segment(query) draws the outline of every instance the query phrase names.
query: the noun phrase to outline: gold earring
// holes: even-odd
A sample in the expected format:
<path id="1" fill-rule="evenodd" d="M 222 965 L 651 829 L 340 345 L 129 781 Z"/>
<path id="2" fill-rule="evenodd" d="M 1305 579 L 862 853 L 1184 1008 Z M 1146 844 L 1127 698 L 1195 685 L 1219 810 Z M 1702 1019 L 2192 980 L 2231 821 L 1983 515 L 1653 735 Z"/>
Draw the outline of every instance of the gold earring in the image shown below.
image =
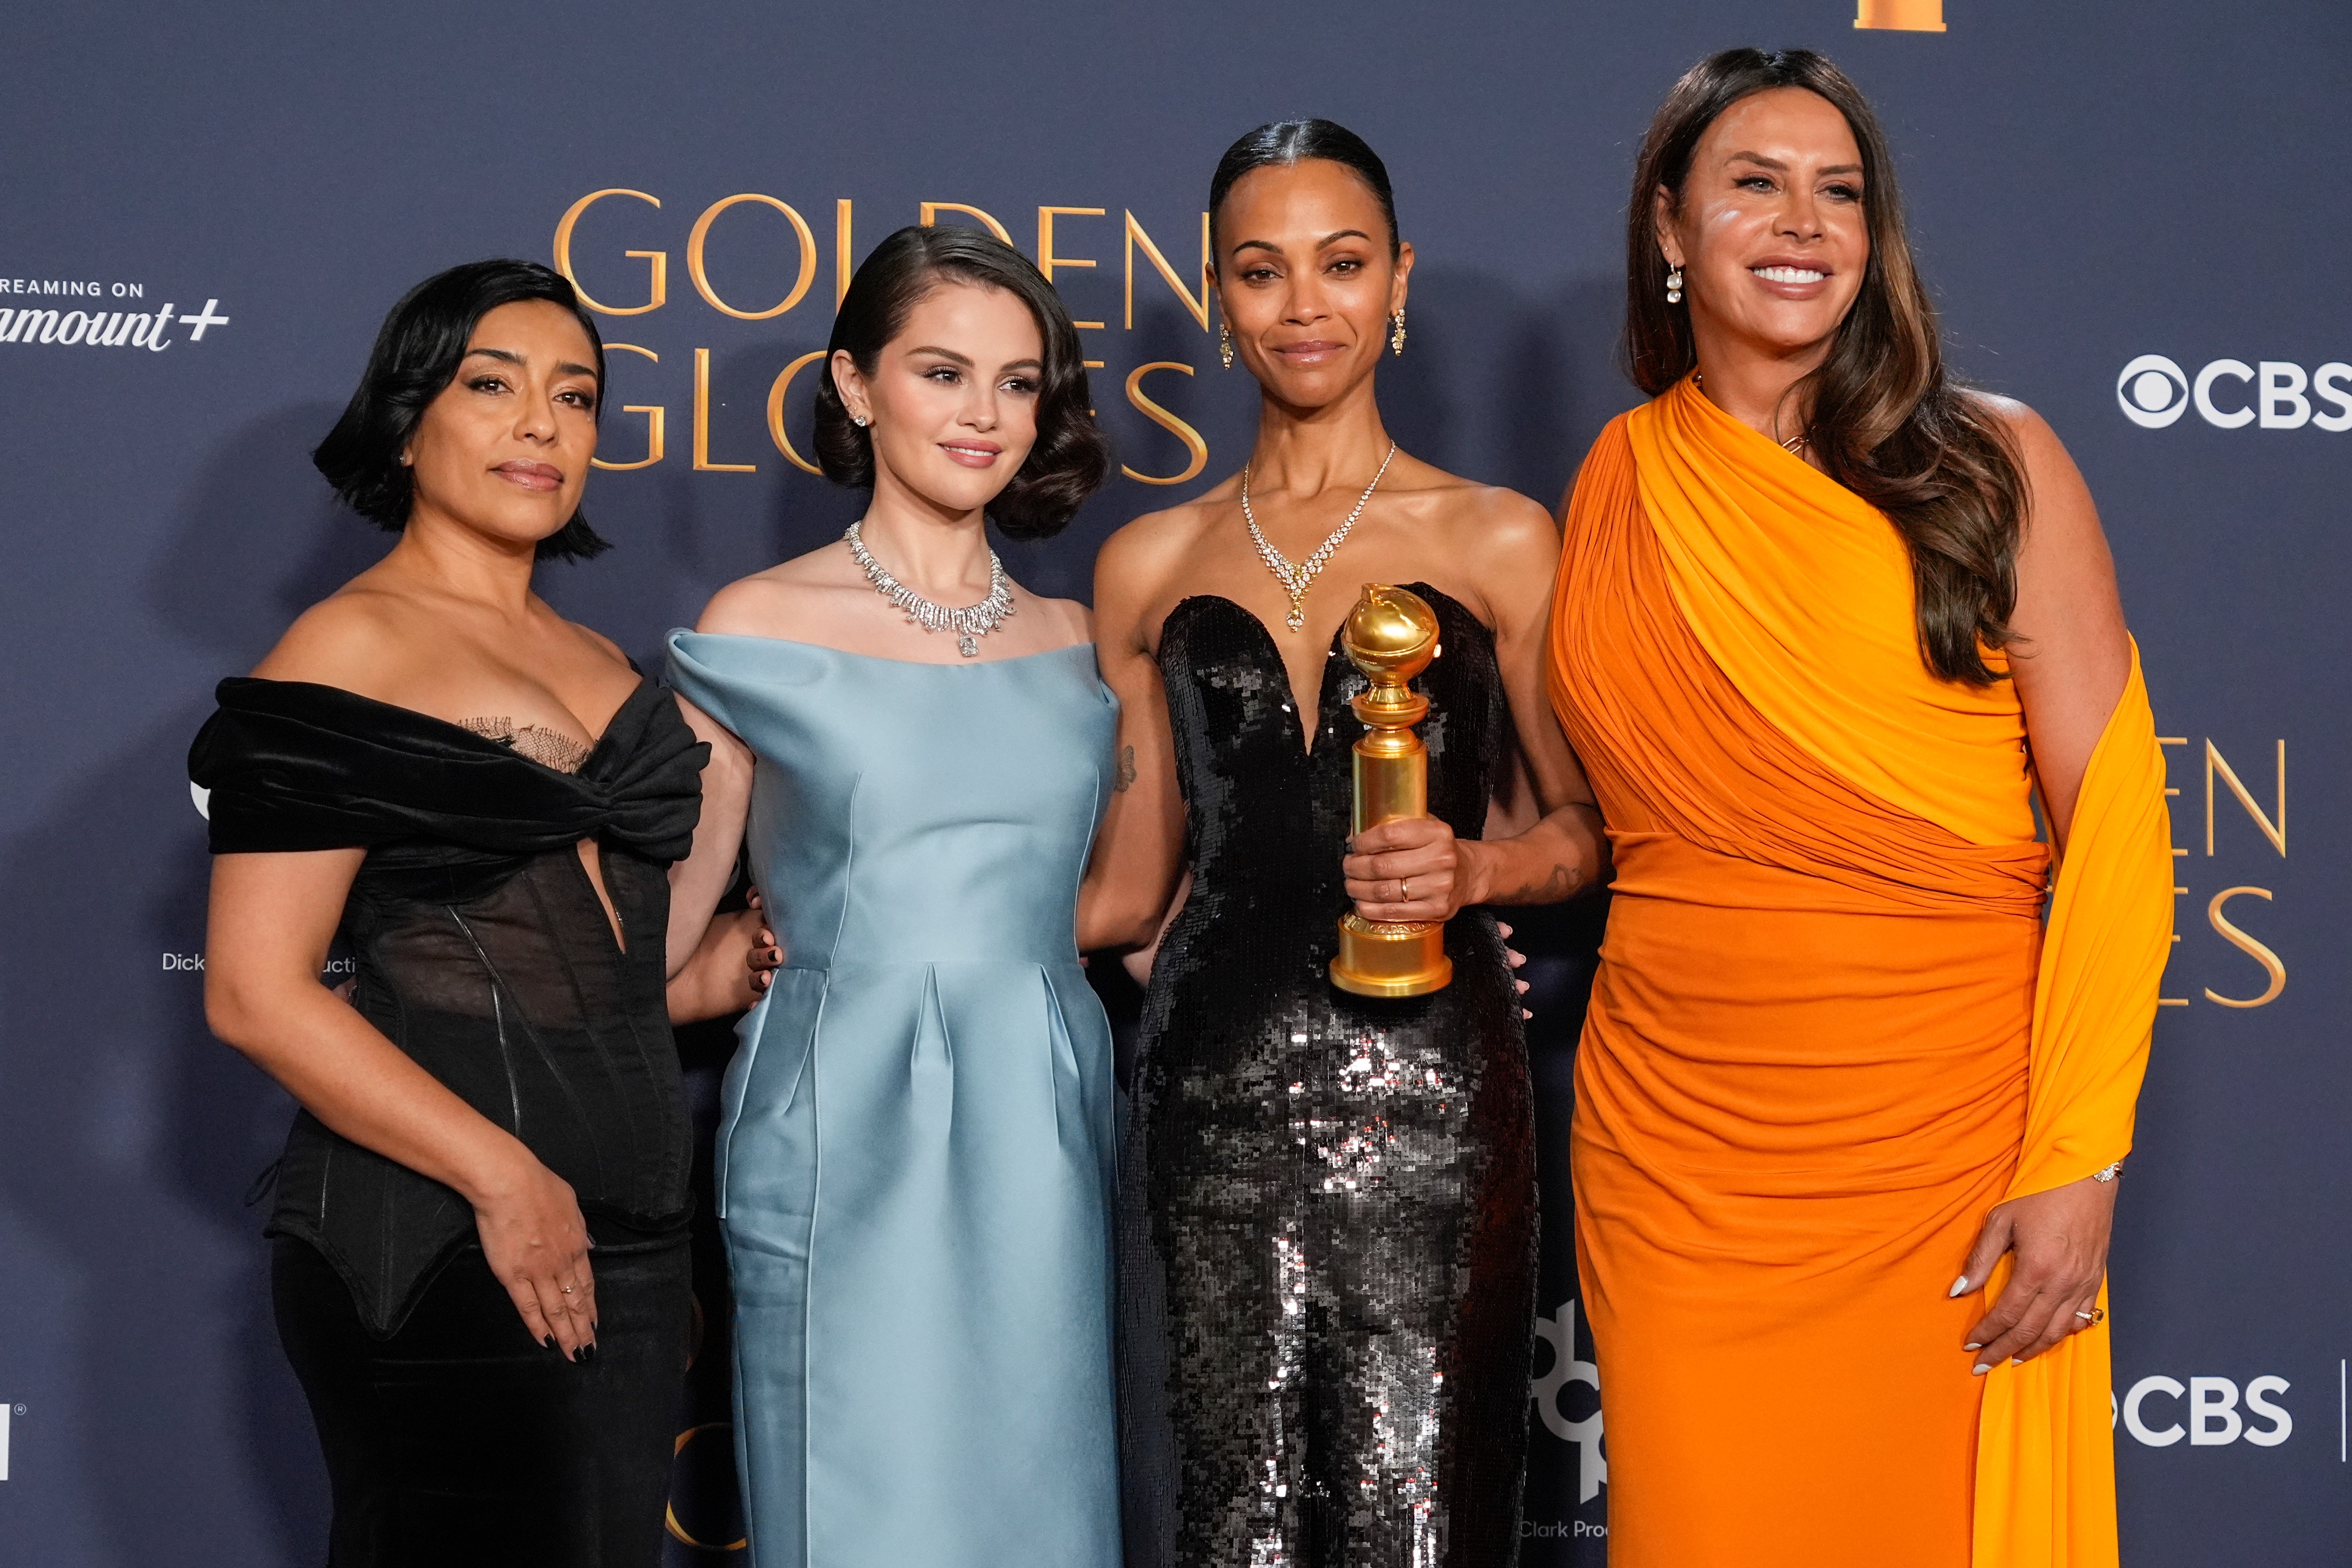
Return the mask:
<path id="1" fill-rule="evenodd" d="M 1393 329 L 1390 342 L 1392 354 L 1401 356 L 1406 340 L 1405 311 L 1400 308 L 1393 314 Z"/>
<path id="2" fill-rule="evenodd" d="M 1221 324 L 1219 352 L 1223 368 L 1230 370 L 1234 363 L 1235 354 L 1234 343 L 1228 326 Z"/>
<path id="3" fill-rule="evenodd" d="M 1666 300 L 1670 305 L 1680 303 L 1683 296 L 1684 276 L 1681 267 L 1677 265 L 1672 268 L 1666 279 Z"/>

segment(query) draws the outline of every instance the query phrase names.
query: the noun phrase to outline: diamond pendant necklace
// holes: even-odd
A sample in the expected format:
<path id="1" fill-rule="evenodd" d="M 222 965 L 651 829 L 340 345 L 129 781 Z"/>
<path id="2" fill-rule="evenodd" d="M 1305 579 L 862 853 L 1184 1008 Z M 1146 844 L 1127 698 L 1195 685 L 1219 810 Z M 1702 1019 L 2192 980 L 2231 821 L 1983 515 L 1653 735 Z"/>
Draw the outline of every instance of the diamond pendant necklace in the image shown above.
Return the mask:
<path id="1" fill-rule="evenodd" d="M 979 657 L 977 638 L 997 630 L 1014 612 L 1009 579 L 993 548 L 990 549 L 991 591 L 982 602 L 963 607 L 944 607 L 915 593 L 891 574 L 863 544 L 861 534 L 862 519 L 850 524 L 843 537 L 852 555 L 876 590 L 904 613 L 907 621 L 929 632 L 949 630 L 957 633 L 959 652 L 967 658 Z"/>
<path id="2" fill-rule="evenodd" d="M 1242 477 L 1240 500 L 1247 529 L 1262 559 L 1289 595 L 1291 604 L 1285 625 L 1295 632 L 1305 626 L 1304 601 L 1309 586 L 1352 529 L 1397 452 L 1397 445 L 1392 441 L 1375 475 L 1342 523 L 1307 558 L 1295 566 L 1265 539 L 1255 517 L 1250 497 L 1250 469 L 1246 465 Z"/>

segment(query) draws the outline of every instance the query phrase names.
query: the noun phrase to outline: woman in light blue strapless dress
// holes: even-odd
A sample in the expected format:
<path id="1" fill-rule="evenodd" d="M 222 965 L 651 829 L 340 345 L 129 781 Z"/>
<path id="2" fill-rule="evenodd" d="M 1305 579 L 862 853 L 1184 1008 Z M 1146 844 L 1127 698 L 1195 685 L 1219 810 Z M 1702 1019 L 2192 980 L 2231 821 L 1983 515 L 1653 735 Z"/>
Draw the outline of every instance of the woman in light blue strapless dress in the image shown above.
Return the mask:
<path id="1" fill-rule="evenodd" d="M 766 998 L 745 1021 L 727 1079 L 716 1175 L 736 1296 L 737 1435 L 753 1563 L 766 1568 L 1112 1568 L 1119 1552 L 1110 1250 L 1114 1136 L 1109 1031 L 1080 965 L 1078 943 L 1139 941 L 1149 896 L 1120 913 L 1087 866 L 1094 832 L 1123 786 L 1114 755 L 1118 706 L 1098 678 L 1085 611 L 1012 585 L 985 543 L 983 508 L 1009 534 L 1034 536 L 1058 529 L 1103 475 L 1076 332 L 1050 287 L 1017 252 L 970 229 L 907 229 L 884 243 L 852 281 L 820 390 L 816 447 L 835 478 L 874 487 L 873 505 L 845 540 L 730 586 L 670 646 L 669 676 L 695 728 L 715 746 L 694 853 L 675 879 L 681 920 L 705 918 L 742 842 L 785 956 Z M 937 609 L 978 600 L 959 622 L 924 629 Z"/>

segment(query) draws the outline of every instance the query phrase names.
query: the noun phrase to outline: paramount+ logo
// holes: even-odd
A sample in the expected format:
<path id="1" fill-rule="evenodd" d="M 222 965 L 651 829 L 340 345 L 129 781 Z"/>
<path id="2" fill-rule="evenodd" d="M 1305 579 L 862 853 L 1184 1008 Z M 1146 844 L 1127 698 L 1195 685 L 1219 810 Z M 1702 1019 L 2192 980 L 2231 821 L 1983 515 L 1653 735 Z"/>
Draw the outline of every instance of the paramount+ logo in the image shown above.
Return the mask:
<path id="1" fill-rule="evenodd" d="M 2309 427 L 2337 434 L 2352 429 L 2352 363 L 2332 361 L 2309 371 L 2294 362 L 2263 361 L 2253 363 L 2232 358 L 2215 359 L 2189 375 L 2176 361 L 2160 354 L 2142 354 L 2124 365 L 2115 390 L 2123 415 L 2142 428 L 2158 429 L 2174 425 L 2193 408 L 2204 422 L 2221 429 L 2257 428 L 2286 431 Z"/>

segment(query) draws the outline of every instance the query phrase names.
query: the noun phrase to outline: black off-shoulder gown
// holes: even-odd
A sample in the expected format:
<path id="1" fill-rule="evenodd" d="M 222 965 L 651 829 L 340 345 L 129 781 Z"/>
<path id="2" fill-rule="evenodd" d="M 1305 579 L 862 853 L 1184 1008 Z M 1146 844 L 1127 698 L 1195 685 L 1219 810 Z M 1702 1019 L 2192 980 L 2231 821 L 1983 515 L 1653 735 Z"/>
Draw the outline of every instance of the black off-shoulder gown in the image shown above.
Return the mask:
<path id="1" fill-rule="evenodd" d="M 341 923 L 357 968 L 353 1005 L 395 1044 L 572 1185 L 590 1231 L 599 1319 L 595 1357 L 579 1365 L 534 1342 L 482 1257 L 469 1205 L 454 1191 L 297 1114 L 282 1160 L 269 1230 L 278 1325 L 319 1427 L 335 1497 L 330 1562 L 337 1568 L 481 1563 L 648 1568 L 659 1559 L 674 1423 L 689 1339 L 689 1134 L 665 997 L 667 866 L 689 848 L 706 756 L 663 689 L 641 683 L 576 773 L 560 772 L 463 727 L 327 686 L 247 679 L 226 680 L 189 757 L 193 781 L 209 790 L 210 843 L 215 854 L 366 848 Z M 575 847 L 591 837 L 627 944 L 619 943 Z"/>
<path id="2" fill-rule="evenodd" d="M 1333 643 L 1321 681 L 1318 726 L 1309 749 L 1274 637 L 1254 616 L 1223 597 L 1198 596 L 1171 610 L 1159 647 L 1192 837 L 1192 888 L 1159 952 L 1147 998 L 1121 1167 L 1122 1412 L 1129 1568 L 1499 1568 L 1516 1561 L 1532 1341 L 1537 1227 L 1532 1094 L 1516 987 L 1492 916 L 1465 910 L 1445 930 L 1453 984 L 1430 996 L 1383 1002 L 1339 993 L 1327 978 L 1347 900 L 1340 867 L 1352 806 L 1350 746 L 1362 731 L 1348 702 L 1368 684 Z M 1430 809 L 1463 838 L 1478 837 L 1511 730 L 1491 635 L 1458 601 L 1415 583 L 1441 619 L 1443 652 L 1424 675 Z"/>

